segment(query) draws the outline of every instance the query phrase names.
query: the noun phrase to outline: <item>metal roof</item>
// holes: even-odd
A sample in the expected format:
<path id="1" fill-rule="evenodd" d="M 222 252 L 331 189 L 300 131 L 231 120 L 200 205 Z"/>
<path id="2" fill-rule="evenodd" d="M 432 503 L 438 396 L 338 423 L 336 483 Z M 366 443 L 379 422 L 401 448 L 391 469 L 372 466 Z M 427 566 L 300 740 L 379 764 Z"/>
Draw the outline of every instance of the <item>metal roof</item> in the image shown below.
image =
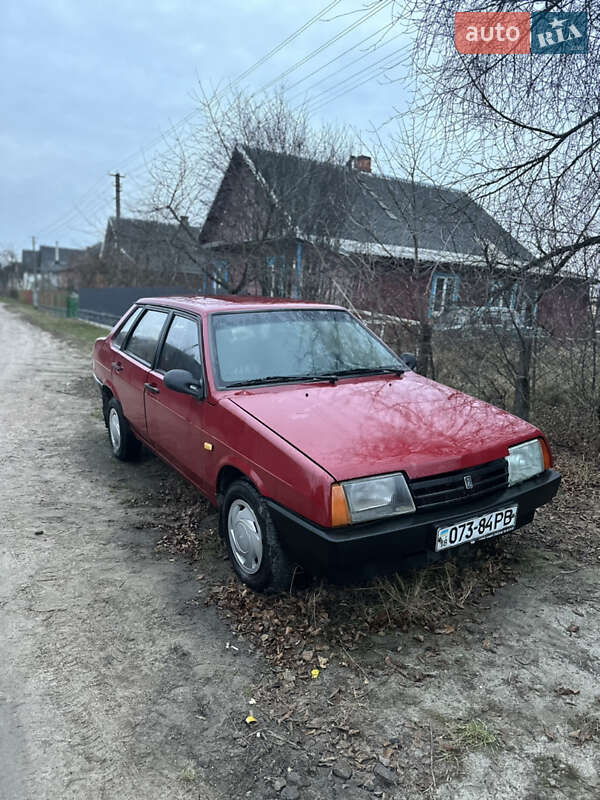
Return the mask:
<path id="1" fill-rule="evenodd" d="M 115 252 L 138 266 L 159 269 L 168 269 L 174 272 L 200 273 L 202 269 L 197 260 L 197 248 L 200 228 L 189 225 L 172 224 L 154 220 L 109 217 L 100 256 L 105 259 Z"/>
<path id="2" fill-rule="evenodd" d="M 443 187 L 374 174 L 349 167 L 251 147 L 238 149 L 259 180 L 266 185 L 301 237 L 342 240 L 344 249 L 364 250 L 370 244 L 405 257 L 414 257 L 415 242 L 424 259 L 441 253 L 448 260 L 457 255 L 483 258 L 488 247 L 513 260 L 529 260 L 531 254 L 483 209 L 463 192 Z"/>

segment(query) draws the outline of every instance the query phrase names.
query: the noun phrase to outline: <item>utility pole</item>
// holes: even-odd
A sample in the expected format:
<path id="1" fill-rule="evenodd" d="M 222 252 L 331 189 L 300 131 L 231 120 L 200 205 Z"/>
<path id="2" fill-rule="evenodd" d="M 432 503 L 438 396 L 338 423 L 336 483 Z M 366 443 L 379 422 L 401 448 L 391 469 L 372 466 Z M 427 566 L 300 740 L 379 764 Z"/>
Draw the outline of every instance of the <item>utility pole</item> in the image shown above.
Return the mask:
<path id="1" fill-rule="evenodd" d="M 121 179 L 125 177 L 118 172 L 114 173 L 109 173 L 109 175 L 115 178 L 115 198 L 116 220 L 119 221 L 121 216 L 120 198 L 121 192 Z"/>
<path id="2" fill-rule="evenodd" d="M 32 242 L 32 248 L 33 254 L 32 263 L 34 272 L 33 273 L 33 285 L 32 287 L 34 291 L 33 305 L 37 307 L 37 292 L 39 285 L 38 280 L 42 277 L 38 275 L 38 266 L 36 262 L 36 238 L 33 234 L 31 238 Z"/>

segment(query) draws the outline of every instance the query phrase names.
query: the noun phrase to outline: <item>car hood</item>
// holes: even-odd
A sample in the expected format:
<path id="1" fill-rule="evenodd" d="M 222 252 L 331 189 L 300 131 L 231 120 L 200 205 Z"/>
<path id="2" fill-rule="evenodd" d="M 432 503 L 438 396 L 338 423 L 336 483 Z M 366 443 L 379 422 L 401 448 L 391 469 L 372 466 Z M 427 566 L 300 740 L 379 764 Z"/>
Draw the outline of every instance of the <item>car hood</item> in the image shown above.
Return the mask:
<path id="1" fill-rule="evenodd" d="M 337 481 L 365 476 L 402 471 L 415 478 L 467 468 L 505 456 L 509 446 L 542 434 L 534 426 L 496 407 L 408 371 L 400 377 L 372 377 L 356 380 L 343 380 L 335 384 L 298 384 L 240 391 L 229 397 L 230 401 L 258 420 L 322 467 Z"/>

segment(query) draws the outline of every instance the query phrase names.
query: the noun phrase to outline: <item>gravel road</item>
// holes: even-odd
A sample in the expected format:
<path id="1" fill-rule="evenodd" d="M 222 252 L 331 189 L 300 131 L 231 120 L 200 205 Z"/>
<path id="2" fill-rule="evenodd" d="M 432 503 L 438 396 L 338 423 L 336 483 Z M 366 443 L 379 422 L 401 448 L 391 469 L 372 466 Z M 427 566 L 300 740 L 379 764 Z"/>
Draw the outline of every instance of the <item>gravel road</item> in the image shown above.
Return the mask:
<path id="1" fill-rule="evenodd" d="M 78 390 L 78 382 L 89 381 L 90 362 L 75 350 L 0 307 L 0 351 L 2 398 L 0 409 L 0 576 L 0 800 L 158 799 L 229 796 L 213 787 L 227 787 L 238 770 L 227 758 L 232 731 L 248 713 L 244 689 L 254 682 L 261 665 L 239 653 L 235 656 L 223 646 L 228 635 L 209 608 L 198 614 L 193 599 L 199 585 L 190 566 L 154 554 L 154 541 L 135 527 L 140 512 L 128 502 L 133 490 L 164 474 L 166 467 L 151 457 L 139 473 L 111 458 L 98 413 L 99 401 Z"/>

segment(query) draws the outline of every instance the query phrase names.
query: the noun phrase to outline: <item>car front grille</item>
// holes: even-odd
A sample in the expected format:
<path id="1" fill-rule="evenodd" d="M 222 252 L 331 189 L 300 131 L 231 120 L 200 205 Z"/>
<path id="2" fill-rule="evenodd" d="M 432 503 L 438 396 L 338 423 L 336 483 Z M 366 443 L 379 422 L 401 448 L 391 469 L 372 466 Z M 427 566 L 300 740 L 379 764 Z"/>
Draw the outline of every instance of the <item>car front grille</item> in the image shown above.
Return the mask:
<path id="1" fill-rule="evenodd" d="M 508 466 L 505 459 L 500 459 L 471 468 L 410 481 L 410 485 L 417 511 L 434 509 L 445 505 L 462 504 L 473 502 L 495 492 L 505 489 L 508 484 Z M 472 488 L 466 487 L 472 483 Z"/>

